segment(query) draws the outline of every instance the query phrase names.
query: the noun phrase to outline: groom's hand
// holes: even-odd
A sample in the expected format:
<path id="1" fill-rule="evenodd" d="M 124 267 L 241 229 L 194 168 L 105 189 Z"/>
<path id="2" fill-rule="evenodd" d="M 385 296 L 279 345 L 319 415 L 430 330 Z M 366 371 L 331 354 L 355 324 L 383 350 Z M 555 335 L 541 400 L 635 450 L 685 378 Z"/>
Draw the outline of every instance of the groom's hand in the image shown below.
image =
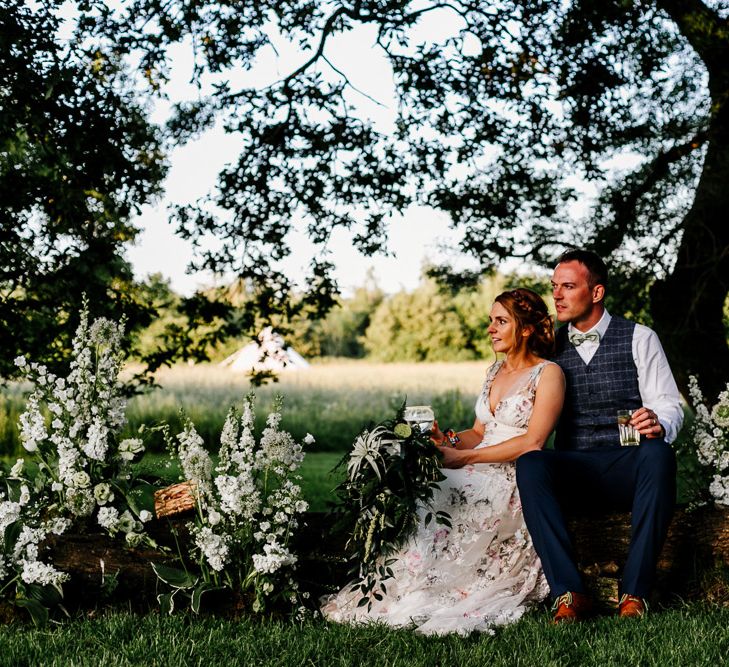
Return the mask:
<path id="1" fill-rule="evenodd" d="M 645 407 L 641 407 L 633 412 L 630 422 L 639 433 L 650 439 L 660 438 L 665 436 L 665 431 L 662 425 L 661 425 L 655 412 Z"/>

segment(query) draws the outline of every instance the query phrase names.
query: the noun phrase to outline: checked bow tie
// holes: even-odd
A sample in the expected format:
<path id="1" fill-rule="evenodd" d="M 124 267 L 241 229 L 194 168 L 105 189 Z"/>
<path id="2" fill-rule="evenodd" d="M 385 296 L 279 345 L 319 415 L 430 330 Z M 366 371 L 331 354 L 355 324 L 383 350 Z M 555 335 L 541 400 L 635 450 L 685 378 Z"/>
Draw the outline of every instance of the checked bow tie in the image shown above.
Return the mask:
<path id="1" fill-rule="evenodd" d="M 583 334 L 575 332 L 570 334 L 569 335 L 569 339 L 572 344 L 576 347 L 587 341 L 591 341 L 597 343 L 600 341 L 600 335 L 596 332 L 592 332 Z"/>

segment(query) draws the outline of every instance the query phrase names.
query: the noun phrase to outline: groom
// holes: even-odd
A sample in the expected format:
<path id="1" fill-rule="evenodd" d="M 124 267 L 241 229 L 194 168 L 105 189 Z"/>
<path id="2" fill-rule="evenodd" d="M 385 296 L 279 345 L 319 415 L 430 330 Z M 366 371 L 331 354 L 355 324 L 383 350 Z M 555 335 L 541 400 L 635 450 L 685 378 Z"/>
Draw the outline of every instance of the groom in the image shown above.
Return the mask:
<path id="1" fill-rule="evenodd" d="M 573 549 L 564 518 L 563 509 L 591 507 L 632 511 L 632 537 L 620 587 L 619 616 L 642 616 L 647 608 L 645 600 L 652 586 L 656 564 L 672 515 L 675 499 L 675 456 L 668 443 L 673 442 L 684 420 L 678 390 L 658 338 L 651 329 L 619 317 L 611 317 L 603 305 L 608 272 L 602 259 L 590 251 L 572 250 L 561 256 L 553 273 L 552 286 L 558 322 L 567 323 L 557 331 L 557 351 L 553 360 L 560 365 L 568 382 L 564 407 L 556 432 L 555 449 L 527 452 L 516 461 L 517 480 L 525 519 L 555 601 L 555 622 L 578 620 L 590 612 L 591 604 L 576 566 Z M 632 410 L 631 423 L 641 435 L 639 446 L 620 446 L 616 411 Z"/>

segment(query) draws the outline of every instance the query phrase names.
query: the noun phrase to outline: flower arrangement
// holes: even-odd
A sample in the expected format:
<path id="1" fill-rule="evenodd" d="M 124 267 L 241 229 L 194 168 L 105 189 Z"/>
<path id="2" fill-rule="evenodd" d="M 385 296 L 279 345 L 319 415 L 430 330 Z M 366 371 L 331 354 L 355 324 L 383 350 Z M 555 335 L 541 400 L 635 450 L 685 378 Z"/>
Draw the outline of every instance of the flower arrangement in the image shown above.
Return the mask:
<path id="1" fill-rule="evenodd" d="M 20 458 L 5 478 L 6 491 L 0 499 L 3 559 L 0 569 L 3 593 L 16 586 L 16 595 L 24 593 L 17 589 L 21 584 L 51 587 L 59 593 L 66 575 L 39 560 L 39 544 L 50 534 L 60 535 L 73 525 L 77 528 L 96 524 L 111 535 L 124 534 L 127 545 L 134 547 L 144 542 L 154 544 L 144 533 L 143 522 L 152 518 L 153 488 L 149 484 L 136 481 L 130 469 L 130 463 L 145 450 L 140 438 L 120 440 L 119 434 L 124 423 L 126 405 L 118 378 L 122 360 L 121 347 L 124 325 L 102 317 L 89 324 L 88 309 L 85 302 L 74 340 L 69 374 L 65 377 L 53 375 L 44 365 L 29 362 L 22 355 L 15 360 L 24 377 L 34 385 L 19 421 L 21 441 L 37 471 L 31 476 L 25 460 Z M 44 614 L 31 602 L 24 604 L 38 621 Z"/>
<path id="2" fill-rule="evenodd" d="M 196 564 L 199 575 L 183 569 L 154 564 L 156 575 L 172 589 L 158 597 L 163 611 L 173 613 L 176 596 L 182 594 L 188 597 L 193 611 L 198 613 L 203 593 L 213 590 L 227 589 L 236 594 L 252 594 L 251 611 L 261 612 L 274 603 L 294 604 L 301 601 L 298 586 L 293 576 L 297 557 L 290 549 L 290 540 L 308 506 L 302 498 L 298 471 L 304 456 L 302 446 L 287 432 L 280 429 L 282 399 L 278 397 L 258 443 L 254 434 L 254 398 L 250 394 L 246 399 L 242 416 L 231 409 L 222 428 L 218 464 L 214 464 L 192 422 L 188 419 L 183 431 L 171 445 L 195 498 L 195 519 L 188 526 L 191 536 L 190 551 L 179 562 L 184 566 L 189 560 Z"/>
<path id="3" fill-rule="evenodd" d="M 371 595 L 379 600 L 378 590 L 392 573 L 388 568 L 387 556 L 403 545 L 413 533 L 419 520 L 419 513 L 424 511 L 426 524 L 432 520 L 450 526 L 450 515 L 441 511 L 433 513 L 430 507 L 434 489 L 444 477 L 440 467 L 440 453 L 429 437 L 429 431 L 422 431 L 418 424 L 410 424 L 404 420 L 405 404 L 394 417 L 362 431 L 355 440 L 351 451 L 337 466 L 347 465 L 347 477 L 335 490 L 338 501 L 334 509 L 335 531 L 342 531 L 347 535 L 346 552 L 353 565 L 351 573 L 357 579 L 351 590 L 360 590 L 362 595 L 361 605 L 367 604 Z"/>
<path id="4" fill-rule="evenodd" d="M 708 485 L 709 496 L 719 505 L 729 506 L 729 382 L 726 389 L 719 394 L 716 403 L 710 410 L 699 387 L 696 377 L 692 376 L 689 379 L 689 392 L 695 408 L 695 418 L 692 428 L 691 438 L 699 462 L 709 476 Z"/>

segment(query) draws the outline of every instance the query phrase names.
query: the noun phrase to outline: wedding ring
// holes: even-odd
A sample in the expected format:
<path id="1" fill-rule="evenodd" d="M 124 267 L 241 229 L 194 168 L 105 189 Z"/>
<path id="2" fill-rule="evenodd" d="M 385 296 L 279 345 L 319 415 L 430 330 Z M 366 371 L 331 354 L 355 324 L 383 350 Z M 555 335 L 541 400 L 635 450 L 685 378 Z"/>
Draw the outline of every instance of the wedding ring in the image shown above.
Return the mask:
<path id="1" fill-rule="evenodd" d="M 655 426 L 656 424 L 656 420 L 654 416 L 652 419 L 652 426 Z"/>

